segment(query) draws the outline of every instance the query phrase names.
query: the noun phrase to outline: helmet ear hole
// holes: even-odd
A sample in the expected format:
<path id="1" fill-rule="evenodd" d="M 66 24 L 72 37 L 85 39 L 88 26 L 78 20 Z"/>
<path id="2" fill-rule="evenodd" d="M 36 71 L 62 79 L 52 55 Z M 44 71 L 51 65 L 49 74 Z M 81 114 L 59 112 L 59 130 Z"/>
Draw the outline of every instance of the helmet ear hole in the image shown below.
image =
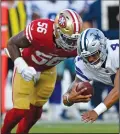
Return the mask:
<path id="1" fill-rule="evenodd" d="M 66 17 L 69 21 L 69 17 L 67 16 Z"/>
<path id="2" fill-rule="evenodd" d="M 95 44 L 92 44 L 92 46 L 95 46 Z"/>

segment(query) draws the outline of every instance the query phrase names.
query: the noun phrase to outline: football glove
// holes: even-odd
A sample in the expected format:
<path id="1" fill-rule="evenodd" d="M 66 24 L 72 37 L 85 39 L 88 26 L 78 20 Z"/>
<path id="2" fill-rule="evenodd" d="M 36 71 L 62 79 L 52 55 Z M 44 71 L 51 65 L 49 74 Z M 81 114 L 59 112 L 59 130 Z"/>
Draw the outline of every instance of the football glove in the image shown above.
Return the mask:
<path id="1" fill-rule="evenodd" d="M 37 74 L 36 70 L 32 67 L 28 66 L 27 64 L 22 57 L 18 57 L 17 60 L 16 58 L 14 62 L 15 66 L 16 68 L 17 66 L 18 73 L 22 74 L 20 75 L 25 79 L 23 80 L 29 81 L 34 80 L 35 75 Z"/>

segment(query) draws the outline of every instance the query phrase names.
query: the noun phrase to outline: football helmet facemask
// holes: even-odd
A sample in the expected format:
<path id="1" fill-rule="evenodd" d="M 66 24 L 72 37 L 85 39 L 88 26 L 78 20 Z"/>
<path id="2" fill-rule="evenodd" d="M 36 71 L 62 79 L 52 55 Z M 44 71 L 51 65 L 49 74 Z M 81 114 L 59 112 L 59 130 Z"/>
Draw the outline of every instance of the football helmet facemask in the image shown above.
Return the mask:
<path id="1" fill-rule="evenodd" d="M 54 28 L 55 32 L 54 30 L 55 40 L 57 45 L 62 48 L 66 51 L 71 51 L 76 49 L 77 47 L 77 42 L 78 36 L 82 30 L 82 25 L 83 23 L 81 18 L 78 14 L 78 13 L 73 10 L 67 9 L 66 9 L 62 11 L 56 16 L 54 26 Z"/>
<path id="2" fill-rule="evenodd" d="M 89 28 L 87 29 L 81 33 L 78 39 L 77 44 L 77 51 L 78 55 L 80 55 L 85 63 L 97 69 L 101 67 L 101 66 L 104 62 L 107 56 L 107 54 L 106 43 L 107 39 L 104 35 L 99 29 L 95 28 Z M 97 59 L 96 59 L 92 62 L 89 61 L 90 56 L 95 57 L 97 57 Z"/>

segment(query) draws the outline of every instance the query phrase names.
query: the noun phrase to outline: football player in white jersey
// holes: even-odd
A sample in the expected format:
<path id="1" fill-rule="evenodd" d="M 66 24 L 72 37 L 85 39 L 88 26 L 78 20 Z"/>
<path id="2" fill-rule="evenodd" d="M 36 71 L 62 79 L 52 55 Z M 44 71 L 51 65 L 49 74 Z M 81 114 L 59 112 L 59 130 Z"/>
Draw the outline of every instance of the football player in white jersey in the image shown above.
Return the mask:
<path id="1" fill-rule="evenodd" d="M 75 84 L 74 83 L 82 81 L 98 81 L 103 83 L 107 85 L 111 85 L 113 87 L 110 92 L 106 97 L 103 102 L 100 103 L 97 107 L 90 111 L 83 113 L 82 116 L 83 121 L 88 122 L 90 121 L 93 122 L 98 118 L 98 116 L 107 110 L 118 101 L 119 97 L 119 70 L 120 72 L 119 65 L 119 40 L 111 40 L 107 39 L 104 35 L 99 29 L 95 28 L 88 28 L 80 34 L 80 35 L 77 42 L 78 48 L 78 55 L 75 60 L 76 77 L 72 85 L 75 86 Z M 63 101 L 65 105 L 71 105 L 74 103 L 78 102 L 75 90 L 71 90 L 71 93 L 68 92 L 63 95 Z M 79 102 L 85 102 L 81 100 L 80 100 Z"/>

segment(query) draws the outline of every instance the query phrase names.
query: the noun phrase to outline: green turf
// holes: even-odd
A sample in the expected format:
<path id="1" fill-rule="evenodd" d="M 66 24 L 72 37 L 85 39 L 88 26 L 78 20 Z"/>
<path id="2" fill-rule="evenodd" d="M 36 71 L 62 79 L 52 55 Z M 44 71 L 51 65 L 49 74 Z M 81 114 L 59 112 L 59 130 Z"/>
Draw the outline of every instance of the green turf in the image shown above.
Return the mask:
<path id="1" fill-rule="evenodd" d="M 30 133 L 118 133 L 119 131 L 119 125 L 117 124 L 69 124 L 65 123 L 64 125 L 64 123 L 60 124 L 56 123 L 58 124 L 49 124 L 45 123 L 47 124 L 39 124 L 38 126 L 38 124 L 33 127 L 30 131 Z M 15 132 L 15 128 L 14 130 L 11 132 Z"/>

